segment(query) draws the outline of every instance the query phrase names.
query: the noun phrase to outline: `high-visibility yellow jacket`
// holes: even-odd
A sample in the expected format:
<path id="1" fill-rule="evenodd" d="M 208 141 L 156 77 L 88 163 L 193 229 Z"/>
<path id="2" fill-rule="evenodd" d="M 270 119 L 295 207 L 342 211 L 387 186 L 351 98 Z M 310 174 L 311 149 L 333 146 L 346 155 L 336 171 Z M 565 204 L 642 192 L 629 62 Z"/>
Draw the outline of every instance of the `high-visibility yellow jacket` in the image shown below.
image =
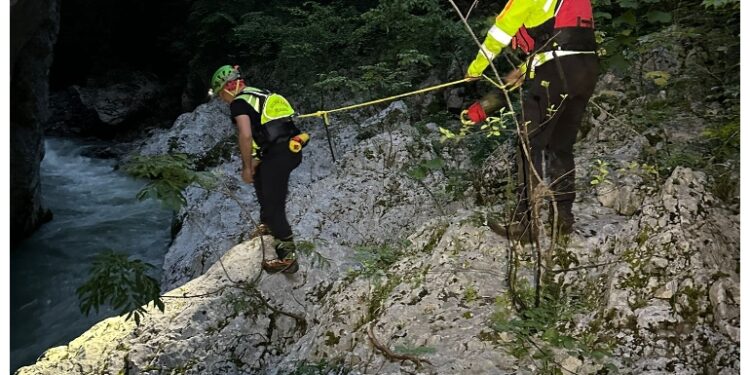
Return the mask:
<path id="1" fill-rule="evenodd" d="M 491 60 L 513 41 L 514 37 L 522 27 L 529 30 L 536 28 L 550 21 L 549 28 L 593 28 L 593 18 L 591 14 L 590 0 L 509 0 L 501 13 L 497 16 L 494 24 L 488 32 L 480 50 L 468 70 L 467 75 L 474 77 L 480 76 L 488 66 Z M 564 18 L 562 23 L 551 21 L 559 10 Z M 581 16 L 588 19 L 582 20 Z"/>

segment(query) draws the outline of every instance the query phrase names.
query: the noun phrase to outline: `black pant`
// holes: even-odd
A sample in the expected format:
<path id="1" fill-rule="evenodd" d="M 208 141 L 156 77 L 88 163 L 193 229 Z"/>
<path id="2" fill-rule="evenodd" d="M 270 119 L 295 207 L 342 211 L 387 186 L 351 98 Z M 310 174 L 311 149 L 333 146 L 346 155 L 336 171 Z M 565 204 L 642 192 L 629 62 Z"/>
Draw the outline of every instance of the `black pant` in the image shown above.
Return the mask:
<path id="1" fill-rule="evenodd" d="M 562 57 L 547 62 L 537 68 L 533 79 L 527 81 L 523 104 L 523 123 L 528 121 L 529 147 L 529 154 L 536 172 L 542 178 L 544 157 L 547 157 L 546 172 L 559 212 L 572 220 L 572 204 L 575 198 L 575 171 L 573 148 L 585 108 L 594 90 L 598 74 L 598 58 L 592 54 L 581 54 Z M 529 168 L 529 164 L 519 141 L 518 158 L 518 187 L 519 206 L 517 212 L 520 217 L 528 208 L 527 188 L 530 182 L 536 187 L 539 181 Z"/>
<path id="2" fill-rule="evenodd" d="M 254 176 L 254 184 L 260 207 L 260 219 L 262 223 L 266 224 L 274 237 L 281 240 L 291 239 L 293 235 L 285 211 L 290 173 L 301 163 L 302 153 L 294 153 L 289 150 L 287 142 L 283 142 L 271 146 L 264 152 L 259 166 Z"/>

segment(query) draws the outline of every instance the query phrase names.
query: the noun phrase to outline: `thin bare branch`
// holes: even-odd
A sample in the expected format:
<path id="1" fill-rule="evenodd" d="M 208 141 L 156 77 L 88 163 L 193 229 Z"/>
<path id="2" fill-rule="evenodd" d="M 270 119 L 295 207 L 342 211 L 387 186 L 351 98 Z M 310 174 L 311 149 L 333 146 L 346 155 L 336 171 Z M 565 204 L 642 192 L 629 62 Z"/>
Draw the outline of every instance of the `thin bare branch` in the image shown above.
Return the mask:
<path id="1" fill-rule="evenodd" d="M 373 331 L 373 327 L 376 322 L 372 322 L 367 329 L 367 333 L 369 338 L 371 342 L 378 350 L 382 352 L 384 356 L 390 360 L 409 361 L 413 362 L 419 369 L 424 362 L 429 365 L 433 365 L 429 360 L 420 358 L 414 356 L 403 354 L 399 354 L 392 351 L 386 346 L 381 343 L 375 336 Z"/>

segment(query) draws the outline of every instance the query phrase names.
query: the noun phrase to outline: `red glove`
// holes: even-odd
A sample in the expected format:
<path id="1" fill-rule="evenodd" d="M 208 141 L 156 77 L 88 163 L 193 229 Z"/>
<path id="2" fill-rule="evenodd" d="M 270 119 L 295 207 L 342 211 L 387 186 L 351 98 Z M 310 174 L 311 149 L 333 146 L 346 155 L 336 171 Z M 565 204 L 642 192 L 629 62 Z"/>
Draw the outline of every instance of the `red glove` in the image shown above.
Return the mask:
<path id="1" fill-rule="evenodd" d="M 485 120 L 487 116 L 480 102 L 476 102 L 470 106 L 467 111 L 467 115 L 470 120 L 476 124 L 477 124 Z"/>

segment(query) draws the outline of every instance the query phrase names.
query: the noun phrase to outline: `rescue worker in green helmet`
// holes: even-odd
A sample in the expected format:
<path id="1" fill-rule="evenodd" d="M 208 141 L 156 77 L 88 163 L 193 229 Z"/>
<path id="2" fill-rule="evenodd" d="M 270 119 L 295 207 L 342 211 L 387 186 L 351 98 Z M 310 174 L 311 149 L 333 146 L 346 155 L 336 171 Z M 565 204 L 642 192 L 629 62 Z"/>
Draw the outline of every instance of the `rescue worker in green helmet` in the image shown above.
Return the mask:
<path id="1" fill-rule="evenodd" d="M 242 181 L 254 184 L 260 208 L 261 235 L 269 232 L 274 238 L 274 247 L 277 253 L 277 259 L 262 261 L 263 268 L 268 272 L 295 273 L 298 269 L 296 250 L 291 227 L 286 217 L 286 202 L 290 174 L 302 161 L 301 147 L 293 147 L 295 143 L 299 146 L 300 137 L 304 136 L 304 144 L 307 140 L 306 134 L 300 132 L 292 120 L 294 110 L 283 96 L 262 89 L 246 86 L 237 66 L 226 65 L 219 68 L 214 74 L 211 80 L 212 92 L 230 105 L 231 116 L 237 130 L 242 162 Z"/>
<path id="2" fill-rule="evenodd" d="M 480 77 L 495 56 L 508 46 L 520 49 L 530 56 L 529 66 L 523 65 L 505 78 L 506 84 L 518 84 L 525 79 L 521 125 L 527 123 L 529 143 L 529 159 L 521 148 L 521 141 L 517 150 L 518 182 L 516 190 L 519 202 L 511 224 L 506 232 L 510 238 L 525 241 L 530 240 L 529 190 L 540 183 L 530 166 L 541 176 L 543 170 L 542 165 L 546 155 L 546 171 L 550 189 L 557 207 L 558 233 L 569 234 L 573 232 L 574 217 L 572 208 L 575 197 L 575 171 L 573 148 L 585 108 L 594 90 L 598 75 L 598 67 L 591 0 L 508 0 L 483 42 L 480 50 L 468 69 L 467 77 Z M 482 122 L 489 113 L 506 105 L 504 99 L 496 94 L 484 98 L 467 109 L 464 114 L 474 123 Z"/>

